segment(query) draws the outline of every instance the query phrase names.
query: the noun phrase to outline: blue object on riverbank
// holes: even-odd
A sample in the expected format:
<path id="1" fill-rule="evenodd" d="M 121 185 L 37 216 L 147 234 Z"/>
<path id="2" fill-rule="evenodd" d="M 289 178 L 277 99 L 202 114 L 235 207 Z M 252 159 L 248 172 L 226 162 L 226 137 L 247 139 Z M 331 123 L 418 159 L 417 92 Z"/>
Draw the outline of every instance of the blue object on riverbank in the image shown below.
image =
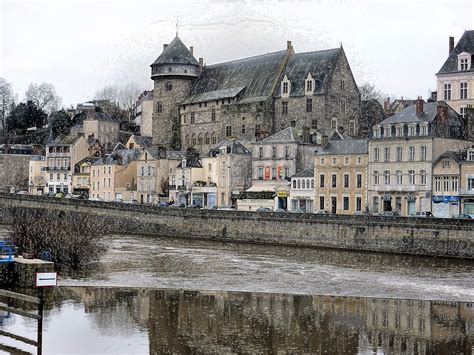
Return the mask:
<path id="1" fill-rule="evenodd" d="M 16 251 L 16 247 L 15 246 L 12 242 L 6 241 L 0 241 L 0 263 L 10 263 L 14 262 L 14 256 Z"/>

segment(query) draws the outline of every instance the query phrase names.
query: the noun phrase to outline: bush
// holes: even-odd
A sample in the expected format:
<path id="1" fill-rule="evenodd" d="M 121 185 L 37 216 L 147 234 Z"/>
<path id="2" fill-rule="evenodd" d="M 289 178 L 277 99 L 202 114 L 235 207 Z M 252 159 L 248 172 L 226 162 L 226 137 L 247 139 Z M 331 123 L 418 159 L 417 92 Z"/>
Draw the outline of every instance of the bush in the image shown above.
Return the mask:
<path id="1" fill-rule="evenodd" d="M 26 252 L 31 253 L 37 256 L 46 250 L 51 253 L 52 259 L 59 267 L 65 266 L 77 269 L 92 261 L 98 260 L 107 250 L 103 240 L 109 231 L 107 218 L 100 217 L 83 214 L 72 214 L 68 212 L 43 210 L 15 209 L 13 213 L 13 223 L 10 239 L 19 249 L 19 253 Z"/>

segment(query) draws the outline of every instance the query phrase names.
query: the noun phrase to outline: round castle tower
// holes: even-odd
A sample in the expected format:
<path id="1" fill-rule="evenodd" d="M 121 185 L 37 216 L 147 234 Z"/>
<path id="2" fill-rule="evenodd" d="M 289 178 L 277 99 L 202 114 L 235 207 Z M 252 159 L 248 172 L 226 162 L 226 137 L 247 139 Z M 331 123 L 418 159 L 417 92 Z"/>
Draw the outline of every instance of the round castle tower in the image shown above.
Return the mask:
<path id="1" fill-rule="evenodd" d="M 193 80 L 198 77 L 200 65 L 198 61 L 194 58 L 191 46 L 191 52 L 183 43 L 177 35 L 169 45 L 164 44 L 162 53 L 151 65 L 151 78 L 154 82 L 153 105 L 153 120 L 152 124 L 153 144 L 177 150 L 180 146 L 180 122 L 178 105 L 188 96 Z"/>

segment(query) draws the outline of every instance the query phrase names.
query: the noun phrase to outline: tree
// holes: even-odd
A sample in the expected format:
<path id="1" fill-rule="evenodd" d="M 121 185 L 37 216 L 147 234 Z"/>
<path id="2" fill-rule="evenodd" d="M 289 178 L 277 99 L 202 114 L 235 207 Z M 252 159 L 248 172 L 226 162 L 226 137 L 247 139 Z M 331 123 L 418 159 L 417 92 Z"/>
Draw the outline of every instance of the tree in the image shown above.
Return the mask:
<path id="1" fill-rule="evenodd" d="M 70 133 L 70 129 L 73 125 L 73 121 L 64 109 L 53 112 L 50 116 L 49 121 L 50 119 L 51 130 L 52 128 L 53 136 L 55 137 L 59 135 L 67 135 Z"/>
<path id="2" fill-rule="evenodd" d="M 141 87 L 136 82 L 129 82 L 120 86 L 116 85 L 108 85 L 97 91 L 94 97 L 97 100 L 104 100 L 108 101 L 112 104 L 110 109 L 103 107 L 102 108 L 105 112 L 111 115 L 115 115 L 117 117 L 124 117 L 128 120 L 131 119 L 136 100 L 142 91 Z M 123 111 L 121 115 L 119 111 Z"/>
<path id="3" fill-rule="evenodd" d="M 4 78 L 0 78 L 0 123 L 3 133 L 5 133 L 6 127 L 6 120 L 14 104 L 14 95 L 11 83 L 7 82 Z"/>
<path id="4" fill-rule="evenodd" d="M 376 89 L 374 85 L 367 82 L 366 82 L 359 86 L 359 90 L 361 95 L 361 100 L 364 101 L 369 101 L 374 99 L 381 103 L 382 103 L 386 96 L 383 93 Z"/>
<path id="5" fill-rule="evenodd" d="M 37 107 L 31 100 L 26 103 L 21 103 L 14 108 L 7 117 L 6 121 L 8 130 L 12 130 L 19 134 L 21 134 L 25 132 L 27 128 L 34 127 L 39 129 L 43 127 L 46 122 L 47 116 L 45 112 Z"/>
<path id="6" fill-rule="evenodd" d="M 52 84 L 44 83 L 39 84 L 31 83 L 25 95 L 27 101 L 32 101 L 39 109 L 44 111 L 49 114 L 58 109 L 61 102 L 61 98 L 57 95 L 54 87 Z"/>

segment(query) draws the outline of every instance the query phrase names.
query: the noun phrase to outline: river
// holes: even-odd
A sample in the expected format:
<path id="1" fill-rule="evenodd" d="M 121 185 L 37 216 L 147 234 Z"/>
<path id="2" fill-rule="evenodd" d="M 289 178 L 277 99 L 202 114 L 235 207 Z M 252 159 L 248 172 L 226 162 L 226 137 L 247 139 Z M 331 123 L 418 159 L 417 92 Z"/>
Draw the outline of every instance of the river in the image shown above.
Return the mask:
<path id="1" fill-rule="evenodd" d="M 144 238 L 116 235 L 108 238 L 109 250 L 100 261 L 78 275 L 61 274 L 59 288 L 49 293 L 49 305 L 45 319 L 45 354 L 248 353 L 321 353 L 334 354 L 409 353 L 472 354 L 474 341 L 474 262 L 468 261 L 329 250 L 234 244 L 166 238 Z M 3 321 L 5 329 L 32 336 L 36 326 L 22 317 L 11 315 Z M 0 337 L 0 344 L 25 349 L 24 345 Z"/>

